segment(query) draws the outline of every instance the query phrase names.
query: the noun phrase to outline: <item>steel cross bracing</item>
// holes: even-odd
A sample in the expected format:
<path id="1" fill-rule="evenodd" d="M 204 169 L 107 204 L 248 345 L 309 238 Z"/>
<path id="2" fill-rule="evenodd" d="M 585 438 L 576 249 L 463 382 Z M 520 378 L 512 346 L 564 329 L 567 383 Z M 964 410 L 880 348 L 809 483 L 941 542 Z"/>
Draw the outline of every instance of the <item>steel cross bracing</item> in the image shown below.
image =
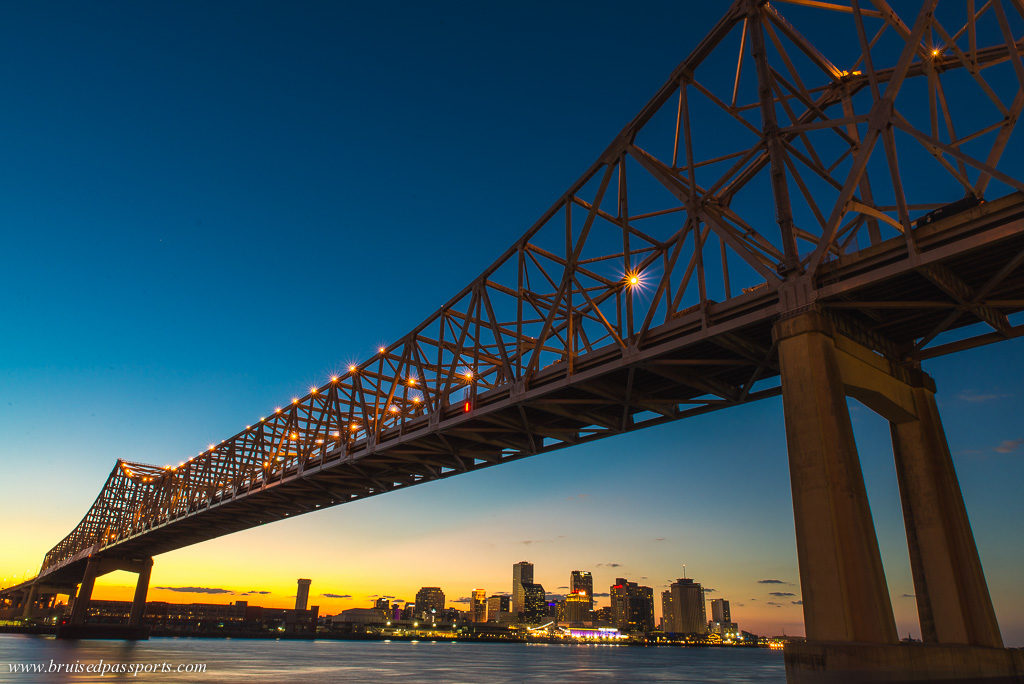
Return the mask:
<path id="1" fill-rule="evenodd" d="M 522 457 L 778 394 L 777 361 L 769 330 L 779 316 L 811 305 L 825 311 L 840 329 L 892 359 L 906 364 L 1022 333 L 1007 317 L 1024 308 L 1024 186 L 1011 135 L 1024 104 L 1024 67 L 1020 54 L 1024 15 L 1023 0 L 925 1 L 916 13 L 898 12 L 882 0 L 790 1 L 786 5 L 738 0 L 593 164 L 529 230 L 475 280 L 409 333 L 367 360 L 180 465 L 162 467 L 119 461 L 83 521 L 45 556 L 40 575 L 69 572 L 90 553 L 150 555 L 273 520 Z"/>

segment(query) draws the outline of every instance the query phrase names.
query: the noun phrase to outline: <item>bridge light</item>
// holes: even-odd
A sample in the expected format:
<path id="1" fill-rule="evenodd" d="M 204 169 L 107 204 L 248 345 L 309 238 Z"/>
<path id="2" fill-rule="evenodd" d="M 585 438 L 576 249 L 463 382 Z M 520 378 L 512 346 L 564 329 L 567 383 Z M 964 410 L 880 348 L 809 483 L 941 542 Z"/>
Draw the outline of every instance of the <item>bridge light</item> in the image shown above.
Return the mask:
<path id="1" fill-rule="evenodd" d="M 410 376 L 408 380 L 408 385 L 412 386 L 416 386 L 417 381 L 416 377 L 412 376 Z"/>
<path id="2" fill-rule="evenodd" d="M 339 437 L 340 435 L 340 433 L 339 432 L 335 432 L 331 434 L 333 435 L 331 436 L 335 437 Z"/>
<path id="3" fill-rule="evenodd" d="M 385 346 L 384 348 L 383 346 L 378 348 L 378 353 L 382 354 L 385 353 Z"/>
<path id="4" fill-rule="evenodd" d="M 353 431 L 357 431 L 359 428 L 358 424 L 354 423 L 352 423 L 350 427 L 351 430 Z"/>
<path id="5" fill-rule="evenodd" d="M 294 397 L 292 401 L 293 404 L 297 404 L 299 403 L 299 399 L 296 397 Z"/>
<path id="6" fill-rule="evenodd" d="M 246 430 L 251 429 L 251 426 L 250 425 L 246 425 Z"/>
<path id="7" fill-rule="evenodd" d="M 310 393 L 311 395 L 315 395 L 317 392 L 318 390 L 315 386 L 310 388 Z"/>
<path id="8" fill-rule="evenodd" d="M 275 413 L 279 413 L 281 412 L 281 408 L 280 407 L 276 407 L 278 408 L 275 408 Z"/>
<path id="9" fill-rule="evenodd" d="M 464 404 L 464 413 L 465 411 L 467 413 L 471 411 L 471 403 L 467 400 Z"/>
<path id="10" fill-rule="evenodd" d="M 465 371 L 464 375 L 467 380 L 472 380 L 473 378 L 473 372 L 472 370 L 469 370 Z"/>
<path id="11" fill-rule="evenodd" d="M 297 440 L 298 436 L 296 432 L 292 432 L 291 435 L 291 439 L 294 440 L 292 441 Z"/>
<path id="12" fill-rule="evenodd" d="M 392 413 L 398 413 L 399 411 L 398 407 L 394 405 L 390 405 L 388 410 Z"/>
<path id="13" fill-rule="evenodd" d="M 420 403 L 421 400 L 420 397 L 416 396 L 412 398 L 413 403 L 417 403 L 416 404 Z"/>
<path id="14" fill-rule="evenodd" d="M 356 372 L 357 367 L 356 366 L 355 364 L 350 364 L 348 368 L 349 372 L 353 372 L 352 373 Z"/>
<path id="15" fill-rule="evenodd" d="M 208 449 L 211 451 L 213 451 L 215 447 L 212 443 L 208 445 Z"/>
<path id="16" fill-rule="evenodd" d="M 931 51 L 931 55 L 934 57 L 938 56 L 942 53 L 941 52 L 938 48 L 936 48 Z"/>
<path id="17" fill-rule="evenodd" d="M 632 288 L 642 285 L 642 281 L 640 273 L 636 271 L 627 272 L 625 280 L 628 286 Z"/>

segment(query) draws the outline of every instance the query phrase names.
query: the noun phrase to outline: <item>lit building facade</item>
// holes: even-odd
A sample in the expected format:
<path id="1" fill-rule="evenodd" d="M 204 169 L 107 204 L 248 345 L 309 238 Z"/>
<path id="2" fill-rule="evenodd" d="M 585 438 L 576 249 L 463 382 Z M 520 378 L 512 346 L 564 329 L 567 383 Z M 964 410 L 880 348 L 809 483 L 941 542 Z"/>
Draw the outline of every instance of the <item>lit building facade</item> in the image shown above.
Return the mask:
<path id="1" fill-rule="evenodd" d="M 654 630 L 654 604 L 653 591 L 652 587 L 640 586 L 634 582 L 629 582 L 623 578 L 616 578 L 616 584 L 610 588 L 611 599 L 612 623 L 623 632 L 650 632 Z"/>
<path id="2" fill-rule="evenodd" d="M 672 621 L 673 633 L 706 635 L 708 629 L 703 586 L 689 578 L 680 578 L 670 586 L 672 597 Z"/>
<path id="3" fill-rule="evenodd" d="M 677 631 L 674 627 L 673 617 L 674 613 L 673 599 L 671 590 L 664 590 L 661 595 L 662 607 L 661 630 L 667 633 L 673 633 Z"/>
<path id="4" fill-rule="evenodd" d="M 576 593 L 571 593 L 558 603 L 557 619 L 559 623 L 567 623 L 571 626 L 582 626 L 583 624 L 592 620 L 591 613 L 592 597 L 582 592 Z"/>
<path id="5" fill-rule="evenodd" d="M 469 620 L 472 622 L 487 622 L 487 601 L 485 589 L 473 589 L 471 594 L 470 601 Z"/>
<path id="6" fill-rule="evenodd" d="M 523 612 L 525 609 L 525 585 L 533 583 L 533 575 L 534 567 L 532 563 L 526 561 L 522 561 L 513 565 L 512 600 L 512 612 L 516 614 Z"/>
<path id="7" fill-rule="evenodd" d="M 582 594 L 589 599 L 588 611 L 593 609 L 593 579 L 592 574 L 588 571 L 575 570 L 571 572 L 570 581 L 570 594 Z"/>
<path id="8" fill-rule="evenodd" d="M 445 596 L 442 590 L 438 587 L 423 587 L 416 593 L 415 604 L 415 615 L 424 619 L 431 619 L 435 617 L 439 617 L 444 610 L 445 606 Z"/>
<path id="9" fill-rule="evenodd" d="M 547 604 L 545 591 L 542 585 L 533 583 L 522 583 L 524 595 L 523 604 L 523 609 L 519 614 L 522 622 L 529 623 L 538 623 L 546 620 L 548 607 Z"/>

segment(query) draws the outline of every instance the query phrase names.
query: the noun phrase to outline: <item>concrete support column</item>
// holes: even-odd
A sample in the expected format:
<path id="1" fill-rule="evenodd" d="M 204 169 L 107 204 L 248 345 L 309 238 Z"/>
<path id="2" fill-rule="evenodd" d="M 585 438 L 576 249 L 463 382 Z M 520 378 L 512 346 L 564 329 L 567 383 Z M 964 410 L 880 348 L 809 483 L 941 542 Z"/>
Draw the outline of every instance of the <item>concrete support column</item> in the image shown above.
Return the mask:
<path id="1" fill-rule="evenodd" d="M 75 626 L 84 624 L 96 577 L 99 569 L 100 561 L 91 557 L 88 561 L 82 583 L 72 609 L 70 623 Z"/>
<path id="2" fill-rule="evenodd" d="M 137 584 L 132 605 L 128 624 L 131 626 L 138 626 L 141 624 L 146 605 L 146 600 L 153 562 L 152 558 L 148 558 L 142 561 L 138 575 Z"/>
<path id="3" fill-rule="evenodd" d="M 809 641 L 899 643 L 855 443 L 831 327 L 819 313 L 812 311 L 778 321 L 774 330 L 779 355 L 806 636 Z"/>
<path id="4" fill-rule="evenodd" d="M 21 617 L 26 618 L 31 617 L 32 610 L 37 597 L 38 589 L 38 585 L 34 584 L 29 587 L 29 588 L 22 611 Z"/>
<path id="5" fill-rule="evenodd" d="M 913 389 L 918 420 L 890 425 L 923 641 L 931 643 L 956 644 L 1002 648 L 1003 643 L 934 396 L 929 387 Z"/>

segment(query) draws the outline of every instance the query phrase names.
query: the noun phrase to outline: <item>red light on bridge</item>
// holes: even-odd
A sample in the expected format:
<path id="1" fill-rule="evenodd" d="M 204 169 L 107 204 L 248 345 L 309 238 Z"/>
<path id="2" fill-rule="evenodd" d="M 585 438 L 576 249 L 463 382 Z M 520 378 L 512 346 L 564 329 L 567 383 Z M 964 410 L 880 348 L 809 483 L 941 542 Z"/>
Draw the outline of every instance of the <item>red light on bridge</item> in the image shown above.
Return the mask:
<path id="1" fill-rule="evenodd" d="M 471 411 L 471 402 L 467 401 L 464 404 L 464 412 L 468 413 L 469 412 Z"/>

